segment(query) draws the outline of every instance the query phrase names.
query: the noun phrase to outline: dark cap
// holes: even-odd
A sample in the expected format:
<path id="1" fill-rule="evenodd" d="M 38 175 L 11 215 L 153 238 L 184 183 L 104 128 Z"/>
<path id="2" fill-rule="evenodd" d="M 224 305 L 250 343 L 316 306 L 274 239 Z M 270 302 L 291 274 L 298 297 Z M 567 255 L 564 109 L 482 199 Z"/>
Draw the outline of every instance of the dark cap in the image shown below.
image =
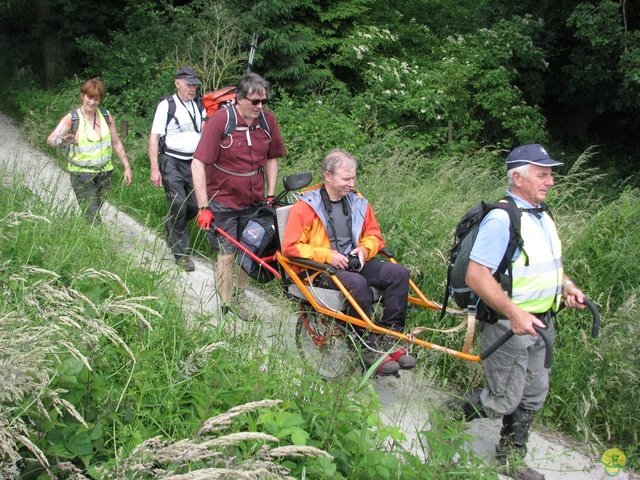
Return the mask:
<path id="1" fill-rule="evenodd" d="M 518 147 L 511 152 L 506 159 L 506 166 L 508 170 L 522 166 L 526 164 L 530 164 L 548 167 L 562 166 L 565 164 L 551 158 L 545 148 L 539 144 L 531 144 Z"/>
<path id="2" fill-rule="evenodd" d="M 196 72 L 192 67 L 188 66 L 183 66 L 177 71 L 175 75 L 175 79 L 185 79 L 188 83 L 192 85 L 197 85 L 202 83 L 197 76 Z"/>

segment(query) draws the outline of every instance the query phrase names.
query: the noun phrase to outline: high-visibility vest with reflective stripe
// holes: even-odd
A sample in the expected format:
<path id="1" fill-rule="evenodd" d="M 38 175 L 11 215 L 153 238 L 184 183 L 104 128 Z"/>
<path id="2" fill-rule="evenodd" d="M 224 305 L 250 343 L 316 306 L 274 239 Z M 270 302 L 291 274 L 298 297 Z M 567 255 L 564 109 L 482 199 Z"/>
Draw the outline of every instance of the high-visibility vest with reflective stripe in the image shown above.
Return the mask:
<path id="1" fill-rule="evenodd" d="M 512 286 L 512 300 L 522 309 L 531 313 L 543 313 L 552 308 L 557 310 L 561 298 L 563 270 L 561 251 L 561 245 L 554 222 L 547 212 L 543 213 L 547 228 L 546 233 L 531 214 L 523 213 L 521 221 L 521 233 L 524 243 L 524 250 L 512 264 L 513 281 Z M 525 265 L 528 256 L 529 264 Z"/>
<path id="2" fill-rule="evenodd" d="M 112 150 L 111 136 L 109 126 L 100 109 L 96 109 L 96 119 L 99 119 L 100 124 L 101 136 L 96 132 L 92 124 L 86 120 L 82 114 L 78 115 L 77 145 L 72 145 L 68 160 L 68 170 L 74 172 L 85 172 L 108 171 L 112 170 L 113 166 L 111 162 Z"/>

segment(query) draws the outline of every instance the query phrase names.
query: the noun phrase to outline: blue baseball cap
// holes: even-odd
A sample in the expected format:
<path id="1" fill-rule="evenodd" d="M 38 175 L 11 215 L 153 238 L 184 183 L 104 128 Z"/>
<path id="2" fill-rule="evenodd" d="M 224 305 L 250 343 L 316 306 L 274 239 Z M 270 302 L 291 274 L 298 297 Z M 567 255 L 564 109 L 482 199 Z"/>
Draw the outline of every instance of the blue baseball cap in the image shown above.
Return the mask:
<path id="1" fill-rule="evenodd" d="M 530 144 L 528 145 L 520 146 L 516 148 L 510 153 L 506 159 L 506 166 L 508 170 L 522 166 L 526 164 L 530 164 L 548 167 L 562 166 L 565 164 L 551 158 L 545 148 L 539 144 Z"/>

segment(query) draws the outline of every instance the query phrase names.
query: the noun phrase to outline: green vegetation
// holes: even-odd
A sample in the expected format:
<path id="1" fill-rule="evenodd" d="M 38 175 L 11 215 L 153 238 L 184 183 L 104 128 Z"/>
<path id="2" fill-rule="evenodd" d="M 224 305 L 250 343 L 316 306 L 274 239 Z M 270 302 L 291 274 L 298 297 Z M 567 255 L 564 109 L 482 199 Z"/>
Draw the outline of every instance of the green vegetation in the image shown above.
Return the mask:
<path id="1" fill-rule="evenodd" d="M 464 449 L 467 439 L 461 425 L 449 425 L 435 414 L 424 444 L 434 458 L 425 464 L 398 444 L 403 437 L 397 428 L 385 426 L 379 418 L 377 398 L 360 377 L 329 383 L 300 371 L 297 353 L 279 341 L 267 344 L 256 325 L 230 336 L 232 325 L 203 318 L 187 319 L 173 291 L 177 279 L 168 271 L 151 271 L 134 263 L 133 256 L 116 251 L 105 230 L 87 227 L 82 218 L 63 212 L 54 213 L 17 184 L 1 186 L 0 235 L 2 302 L 0 309 L 0 382 L 0 476 L 25 478 L 162 478 L 198 470 L 204 476 L 226 471 L 229 478 L 259 478 L 412 479 L 465 472 L 465 478 L 484 478 L 492 472 Z M 446 431 L 447 441 L 437 434 Z"/>
<path id="2" fill-rule="evenodd" d="M 201 75 L 205 91 L 234 83 L 245 68 L 252 33 L 261 36 L 254 68 L 273 82 L 273 110 L 280 123 L 289 154 L 281 163 L 281 175 L 306 170 L 317 172 L 320 159 L 330 148 L 346 148 L 360 158 L 358 187 L 373 202 L 388 243 L 431 299 L 443 298 L 446 257 L 457 218 L 480 199 L 493 200 L 504 195 L 504 156 L 514 145 L 544 142 L 554 157 L 565 162 L 550 199 L 564 245 L 566 270 L 600 307 L 603 323 L 600 340 L 590 339 L 588 313 L 560 313 L 551 393 L 539 420 L 589 443 L 597 459 L 606 448 L 621 448 L 634 468 L 640 467 L 638 300 L 639 213 L 637 127 L 640 117 L 640 42 L 637 3 L 606 0 L 556 2 L 487 0 L 458 2 L 353 0 L 347 1 L 277 0 L 224 2 L 204 0 L 178 2 L 126 1 L 34 2 L 15 0 L 0 5 L 0 63 L 4 68 L 0 108 L 21 122 L 25 136 L 39 148 L 62 115 L 78 105 L 81 82 L 98 75 L 108 87 L 105 103 L 118 122 L 127 121 L 125 145 L 133 170 L 133 185 L 123 188 L 118 168 L 108 200 L 149 228 L 156 229 L 166 211 L 165 194 L 149 184 L 147 138 L 156 101 L 172 89 L 172 74 L 179 65 L 192 64 Z M 375 398 L 358 383 L 327 384 L 296 371 L 297 357 L 276 347 L 265 348 L 257 335 L 229 336 L 203 319 L 189 324 L 176 302 L 167 272 L 145 270 L 112 250 L 102 231 L 89 229 L 69 212 L 54 215 L 17 186 L 0 190 L 0 272 L 3 300 L 0 310 L 0 376 L 15 387 L 0 392 L 0 469 L 18 468 L 18 458 L 27 459 L 25 478 L 36 478 L 48 462 L 50 475 L 71 476 L 70 470 L 98 479 L 98 468 L 126 479 L 140 465 L 176 471 L 211 467 L 218 457 L 185 466 L 172 461 L 182 439 L 198 440 L 206 419 L 228 414 L 235 420 L 210 438 L 241 432 L 278 437 L 280 446 L 314 447 L 309 456 L 276 461 L 261 455 L 279 448 L 264 436 L 216 449 L 239 463 L 262 461 L 289 469 L 296 478 L 415 478 L 415 468 L 433 479 L 461 473 L 468 479 L 487 474 L 463 448 L 462 425 L 435 421 L 425 436 L 430 455 L 426 466 L 395 444 L 400 433 L 379 423 Z M 420 363 L 442 384 L 462 392 L 482 381 L 480 367 L 428 351 L 419 351 Z M 439 325 L 437 314 L 412 314 L 411 324 Z M 194 229 L 192 237 L 200 254 L 209 255 L 204 235 Z M 437 343 L 463 343 L 460 338 L 433 334 Z M 280 289 L 270 284 L 264 289 L 275 298 Z"/>

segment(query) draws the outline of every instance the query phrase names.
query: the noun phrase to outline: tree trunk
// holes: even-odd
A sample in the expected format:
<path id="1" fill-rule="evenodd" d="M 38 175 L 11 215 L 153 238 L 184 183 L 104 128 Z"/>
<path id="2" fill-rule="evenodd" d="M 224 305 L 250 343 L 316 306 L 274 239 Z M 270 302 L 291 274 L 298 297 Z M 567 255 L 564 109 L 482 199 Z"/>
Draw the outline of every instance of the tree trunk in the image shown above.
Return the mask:
<path id="1" fill-rule="evenodd" d="M 61 43 L 56 31 L 41 27 L 46 23 L 50 6 L 48 0 L 33 0 L 34 9 L 37 23 L 43 32 L 41 36 L 41 48 L 45 77 L 44 81 L 46 89 L 55 86 L 60 78 L 64 68 L 61 52 Z"/>

